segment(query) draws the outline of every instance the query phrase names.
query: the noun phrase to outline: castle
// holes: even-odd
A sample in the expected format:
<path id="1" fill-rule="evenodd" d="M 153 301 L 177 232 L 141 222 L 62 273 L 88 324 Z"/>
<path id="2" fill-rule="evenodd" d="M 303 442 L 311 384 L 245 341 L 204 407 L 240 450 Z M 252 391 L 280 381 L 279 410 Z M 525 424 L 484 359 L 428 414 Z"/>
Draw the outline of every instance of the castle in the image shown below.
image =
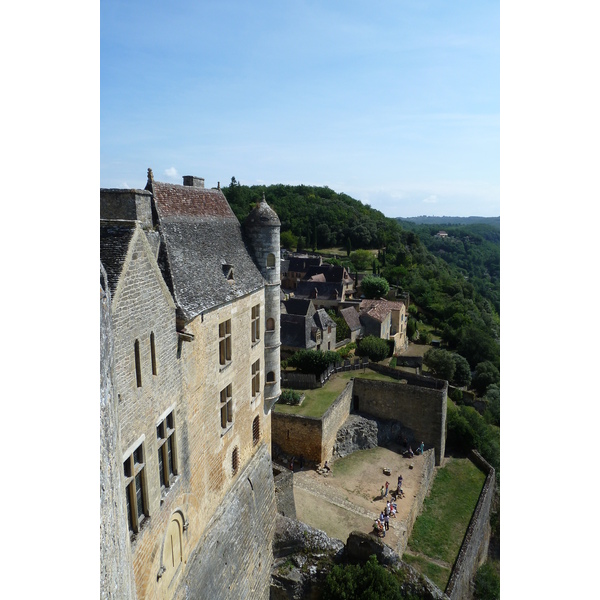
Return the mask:
<path id="1" fill-rule="evenodd" d="M 219 188 L 207 189 L 202 178 L 185 176 L 181 185 L 156 182 L 150 169 L 145 190 L 101 189 L 101 598 L 150 599 L 209 598 L 213 599 L 268 598 L 276 507 L 271 459 L 271 408 L 280 395 L 280 272 L 279 249 L 280 221 L 263 197 L 241 226 Z"/>

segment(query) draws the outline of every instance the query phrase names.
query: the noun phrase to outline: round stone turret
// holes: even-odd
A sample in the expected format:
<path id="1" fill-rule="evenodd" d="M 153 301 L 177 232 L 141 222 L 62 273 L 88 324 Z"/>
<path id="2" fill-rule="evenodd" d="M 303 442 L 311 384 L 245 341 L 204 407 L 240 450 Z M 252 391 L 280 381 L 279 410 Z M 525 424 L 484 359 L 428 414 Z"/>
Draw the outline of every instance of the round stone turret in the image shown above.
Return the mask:
<path id="1" fill-rule="evenodd" d="M 263 192 L 263 198 L 252 210 L 244 222 L 244 231 L 252 252 L 254 260 L 265 280 L 264 346 L 265 350 L 265 400 L 264 404 L 265 412 L 269 412 L 281 394 L 280 379 L 280 232 L 281 223 L 276 213 L 267 203 Z"/>

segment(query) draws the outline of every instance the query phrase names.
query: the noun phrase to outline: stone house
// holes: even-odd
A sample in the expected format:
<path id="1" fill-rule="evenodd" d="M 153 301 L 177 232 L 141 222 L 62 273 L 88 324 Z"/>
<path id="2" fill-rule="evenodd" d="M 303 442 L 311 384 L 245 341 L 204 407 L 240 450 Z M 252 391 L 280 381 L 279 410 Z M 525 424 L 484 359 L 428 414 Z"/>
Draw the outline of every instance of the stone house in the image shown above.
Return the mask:
<path id="1" fill-rule="evenodd" d="M 120 464 L 129 539 L 128 545 L 137 599 L 200 597 L 223 598 L 269 598 L 271 540 L 276 509 L 270 455 L 271 409 L 280 392 L 279 360 L 280 328 L 279 219 L 263 198 L 241 227 L 220 189 L 206 189 L 201 178 L 184 177 L 184 186 L 155 182 L 150 169 L 146 190 L 101 190 L 101 259 L 112 300 L 111 313 L 114 344 L 113 378 L 119 436 L 116 462 Z M 103 597 L 125 597 L 111 589 L 103 591 Z"/>
<path id="2" fill-rule="evenodd" d="M 305 254 L 298 255 L 289 255 L 288 261 L 285 261 L 285 269 L 281 274 L 281 284 L 282 288 L 290 290 L 296 289 L 298 282 L 304 278 L 308 269 L 313 266 L 318 266 L 322 264 L 322 258 L 319 256 L 309 256 Z"/>
<path id="3" fill-rule="evenodd" d="M 398 301 L 395 302 L 383 299 L 369 299 L 361 301 L 359 308 L 359 316 L 360 322 L 363 327 L 363 336 L 373 335 L 387 340 L 394 339 L 394 354 L 398 354 L 408 347 L 408 339 L 406 333 L 408 316 L 407 318 L 405 303 Z"/>
<path id="4" fill-rule="evenodd" d="M 300 350 L 320 350 L 327 351 L 336 349 L 336 324 L 324 309 L 316 309 L 312 300 L 294 298 L 282 302 L 281 311 L 281 352 L 292 352 Z"/>
<path id="5" fill-rule="evenodd" d="M 348 326 L 350 331 L 350 341 L 354 342 L 362 336 L 363 332 L 363 327 L 360 321 L 358 310 L 351 306 L 339 309 L 339 313 L 342 317 Z"/>

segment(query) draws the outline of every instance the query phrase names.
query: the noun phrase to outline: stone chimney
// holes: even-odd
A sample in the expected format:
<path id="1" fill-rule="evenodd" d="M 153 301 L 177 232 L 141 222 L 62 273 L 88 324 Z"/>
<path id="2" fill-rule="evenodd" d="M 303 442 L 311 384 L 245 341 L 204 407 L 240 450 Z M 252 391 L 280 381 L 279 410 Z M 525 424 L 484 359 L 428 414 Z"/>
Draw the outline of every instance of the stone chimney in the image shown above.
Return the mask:
<path id="1" fill-rule="evenodd" d="M 204 178 L 201 178 L 193 176 L 183 176 L 183 185 L 191 187 L 204 188 Z"/>

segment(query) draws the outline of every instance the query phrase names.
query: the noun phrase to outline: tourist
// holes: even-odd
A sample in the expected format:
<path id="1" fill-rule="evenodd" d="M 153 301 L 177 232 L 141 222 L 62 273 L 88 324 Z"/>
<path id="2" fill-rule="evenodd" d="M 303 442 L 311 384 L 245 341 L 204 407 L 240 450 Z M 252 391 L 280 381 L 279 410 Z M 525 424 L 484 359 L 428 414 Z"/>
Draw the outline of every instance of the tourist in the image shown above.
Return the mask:
<path id="1" fill-rule="evenodd" d="M 422 455 L 424 451 L 424 442 L 422 441 L 418 449 L 417 450 L 417 454 L 421 454 Z"/>
<path id="2" fill-rule="evenodd" d="M 385 483 L 385 496 L 387 496 L 388 495 L 389 483 L 387 480 Z"/>
<path id="3" fill-rule="evenodd" d="M 382 499 L 383 498 L 385 494 L 385 491 L 384 486 L 382 486 L 380 491 L 380 495 Z"/>
<path id="4" fill-rule="evenodd" d="M 386 515 L 384 517 L 385 530 L 389 530 L 389 517 L 390 516 Z"/>

